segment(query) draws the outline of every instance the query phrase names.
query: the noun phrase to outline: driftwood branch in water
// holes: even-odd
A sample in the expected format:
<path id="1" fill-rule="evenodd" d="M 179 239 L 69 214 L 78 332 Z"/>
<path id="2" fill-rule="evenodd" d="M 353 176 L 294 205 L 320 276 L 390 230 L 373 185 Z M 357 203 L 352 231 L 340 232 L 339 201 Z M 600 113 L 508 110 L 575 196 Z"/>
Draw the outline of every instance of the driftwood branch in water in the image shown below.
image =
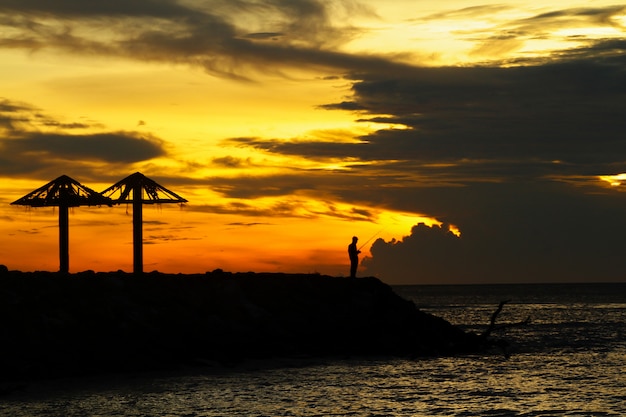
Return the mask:
<path id="1" fill-rule="evenodd" d="M 489 325 L 485 331 L 479 336 L 483 341 L 486 346 L 498 346 L 502 351 L 507 359 L 511 355 L 508 351 L 509 342 L 503 339 L 489 340 L 489 337 L 493 331 L 501 330 L 505 328 L 521 326 L 529 324 L 531 320 L 530 316 L 521 322 L 496 325 L 496 321 L 504 306 L 506 304 L 512 300 L 504 300 L 499 303 L 497 308 L 491 316 Z"/>
<path id="2" fill-rule="evenodd" d="M 511 301 L 512 300 L 505 300 L 500 302 L 498 307 L 491 316 L 490 323 L 486 330 L 481 334 L 481 337 L 485 339 L 492 333 L 496 326 L 495 324 L 498 316 L 501 312 L 505 304 Z"/>

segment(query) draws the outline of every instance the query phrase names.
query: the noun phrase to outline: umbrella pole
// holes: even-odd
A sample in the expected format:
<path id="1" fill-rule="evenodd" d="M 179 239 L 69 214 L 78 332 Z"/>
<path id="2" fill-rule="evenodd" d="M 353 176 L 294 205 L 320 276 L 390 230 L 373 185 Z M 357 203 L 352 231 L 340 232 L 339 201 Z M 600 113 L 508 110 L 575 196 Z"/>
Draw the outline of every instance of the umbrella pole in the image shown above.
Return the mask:
<path id="1" fill-rule="evenodd" d="M 59 245 L 60 267 L 60 273 L 69 273 L 69 206 L 61 204 L 59 207 Z"/>
<path id="2" fill-rule="evenodd" d="M 143 273 L 142 230 L 142 189 L 141 184 L 138 183 L 134 188 L 133 193 L 133 237 L 134 259 L 134 274 L 139 275 Z"/>

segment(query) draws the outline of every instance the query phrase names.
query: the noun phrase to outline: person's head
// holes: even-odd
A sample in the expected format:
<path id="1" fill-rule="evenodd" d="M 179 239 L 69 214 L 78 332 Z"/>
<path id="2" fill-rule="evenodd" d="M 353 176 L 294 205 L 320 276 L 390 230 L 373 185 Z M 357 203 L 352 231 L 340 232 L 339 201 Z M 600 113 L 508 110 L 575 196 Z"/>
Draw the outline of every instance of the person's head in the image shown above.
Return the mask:
<path id="1" fill-rule="evenodd" d="M 358 237 L 354 236 L 352 238 L 352 242 L 355 243 L 358 241 Z"/>

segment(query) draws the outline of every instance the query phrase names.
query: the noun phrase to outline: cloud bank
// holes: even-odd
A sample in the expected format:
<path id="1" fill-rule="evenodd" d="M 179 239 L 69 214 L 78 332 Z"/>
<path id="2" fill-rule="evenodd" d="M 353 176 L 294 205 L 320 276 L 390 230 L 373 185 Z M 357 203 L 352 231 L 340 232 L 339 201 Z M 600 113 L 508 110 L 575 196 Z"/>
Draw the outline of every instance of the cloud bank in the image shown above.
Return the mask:
<path id="1" fill-rule="evenodd" d="M 0 176 L 16 176 L 32 178 L 54 178 L 59 175 L 59 170 L 65 169 L 71 166 L 72 170 L 92 172 L 103 166 L 126 165 L 166 155 L 163 142 L 158 138 L 136 132 L 112 132 L 88 133 L 84 132 L 93 128 L 101 130 L 101 125 L 81 122 L 63 123 L 44 114 L 38 109 L 28 104 L 15 102 L 7 99 L 1 99 L 0 106 Z"/>

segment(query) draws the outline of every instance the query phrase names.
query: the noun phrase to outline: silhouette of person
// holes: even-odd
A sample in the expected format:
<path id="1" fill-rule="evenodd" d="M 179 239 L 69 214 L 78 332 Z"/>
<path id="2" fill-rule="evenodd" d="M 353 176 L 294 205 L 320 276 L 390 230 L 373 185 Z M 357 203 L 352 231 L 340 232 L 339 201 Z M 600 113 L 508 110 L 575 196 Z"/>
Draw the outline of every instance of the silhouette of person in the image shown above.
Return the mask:
<path id="1" fill-rule="evenodd" d="M 358 265 L 358 256 L 361 252 L 357 247 L 358 237 L 354 236 L 352 238 L 352 243 L 348 245 L 348 252 L 351 265 L 350 268 L 350 278 L 356 278 L 356 272 Z"/>

